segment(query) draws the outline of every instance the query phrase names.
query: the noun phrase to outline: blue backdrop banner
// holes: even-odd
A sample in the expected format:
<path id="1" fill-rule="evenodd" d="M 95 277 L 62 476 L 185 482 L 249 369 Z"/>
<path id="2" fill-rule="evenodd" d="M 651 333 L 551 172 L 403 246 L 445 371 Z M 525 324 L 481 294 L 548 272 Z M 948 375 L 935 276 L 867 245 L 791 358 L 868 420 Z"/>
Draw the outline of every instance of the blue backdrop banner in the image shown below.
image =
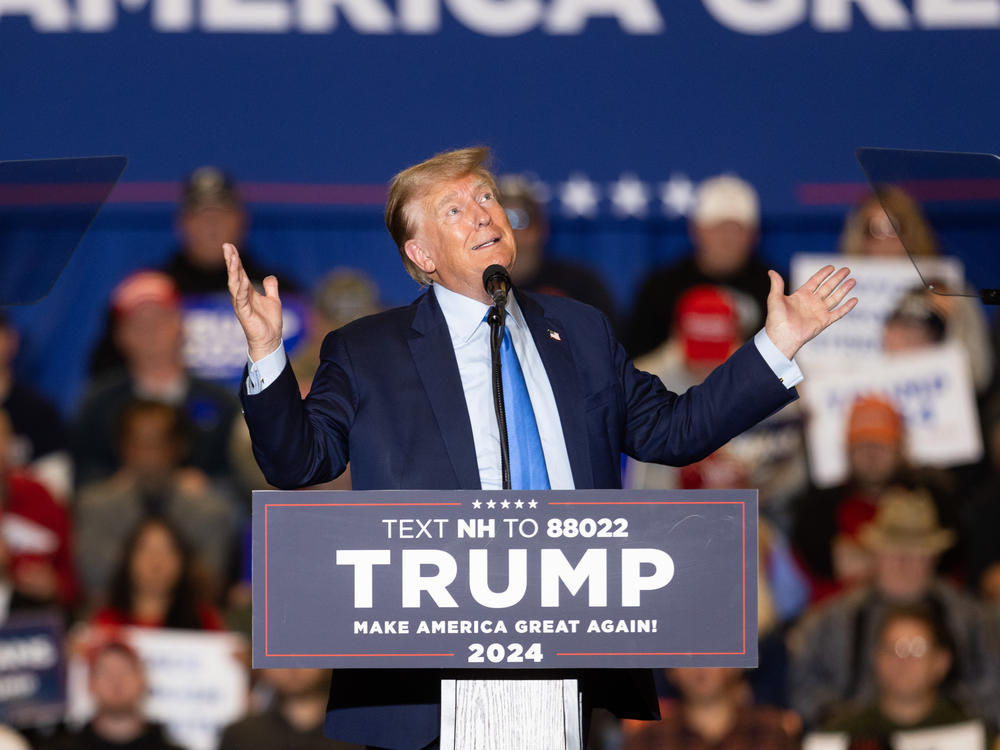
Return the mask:
<path id="1" fill-rule="evenodd" d="M 220 163 L 245 181 L 251 199 L 283 203 L 380 205 L 386 179 L 403 167 L 444 148 L 483 142 L 495 148 L 501 171 L 532 171 L 567 215 L 671 216 L 687 209 L 691 182 L 721 171 L 734 171 L 761 187 L 765 213 L 806 211 L 850 201 L 862 180 L 852 155 L 862 145 L 990 151 L 998 146 L 997 53 L 1000 0 L 704 0 L 673 4 L 660 0 L 0 0 L 0 158 L 123 153 L 131 160 L 118 201 L 173 200 L 173 181 L 202 162 Z"/>

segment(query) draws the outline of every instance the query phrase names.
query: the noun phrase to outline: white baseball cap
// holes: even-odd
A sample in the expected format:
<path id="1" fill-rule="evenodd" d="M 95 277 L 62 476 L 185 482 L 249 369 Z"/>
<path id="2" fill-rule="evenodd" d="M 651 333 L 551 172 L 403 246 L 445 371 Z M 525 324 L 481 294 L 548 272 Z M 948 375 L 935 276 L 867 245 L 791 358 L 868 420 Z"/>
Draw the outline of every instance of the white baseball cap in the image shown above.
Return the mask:
<path id="1" fill-rule="evenodd" d="M 698 224 L 715 224 L 727 221 L 735 221 L 745 225 L 755 227 L 759 225 L 760 219 L 759 199 L 756 190 L 746 181 L 731 175 L 722 175 L 704 180 L 697 188 L 694 208 L 691 214 L 691 219 Z"/>

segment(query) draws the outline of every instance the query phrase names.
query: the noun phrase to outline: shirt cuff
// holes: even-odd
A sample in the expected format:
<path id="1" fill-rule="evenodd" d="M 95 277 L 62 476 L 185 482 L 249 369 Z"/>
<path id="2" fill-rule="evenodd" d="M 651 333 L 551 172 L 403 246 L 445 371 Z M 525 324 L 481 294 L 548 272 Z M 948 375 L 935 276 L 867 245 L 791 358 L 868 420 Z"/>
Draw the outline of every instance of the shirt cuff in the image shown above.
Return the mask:
<path id="1" fill-rule="evenodd" d="M 787 358 L 775 345 L 767 335 L 763 327 L 754 337 L 754 344 L 768 366 L 783 385 L 789 389 L 797 385 L 804 379 L 801 371 L 795 361 Z"/>
<path id="2" fill-rule="evenodd" d="M 246 390 L 248 395 L 257 395 L 269 386 L 281 374 L 288 360 L 282 343 L 276 350 L 255 362 L 248 356 L 248 375 L 246 381 Z"/>

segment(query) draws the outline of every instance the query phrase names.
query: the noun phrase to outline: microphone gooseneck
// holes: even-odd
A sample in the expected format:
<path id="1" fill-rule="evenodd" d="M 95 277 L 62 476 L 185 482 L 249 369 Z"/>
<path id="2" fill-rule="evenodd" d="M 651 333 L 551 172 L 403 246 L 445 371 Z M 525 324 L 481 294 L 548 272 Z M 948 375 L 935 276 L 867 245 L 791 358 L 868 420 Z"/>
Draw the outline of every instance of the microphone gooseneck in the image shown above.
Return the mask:
<path id="1" fill-rule="evenodd" d="M 494 408 L 499 432 L 501 453 L 501 481 L 503 489 L 511 489 L 509 445 L 502 380 L 501 354 L 500 350 L 503 341 L 506 319 L 506 302 L 512 284 L 508 271 L 501 265 L 495 264 L 486 268 L 483 274 L 483 287 L 494 302 L 486 319 L 490 326 L 490 339 L 492 370 L 492 388 L 494 400 Z"/>
<path id="2" fill-rule="evenodd" d="M 506 268 L 498 264 L 493 264 L 486 268 L 483 274 L 483 282 L 484 288 L 497 307 L 505 307 L 507 298 L 512 285 L 510 276 Z"/>

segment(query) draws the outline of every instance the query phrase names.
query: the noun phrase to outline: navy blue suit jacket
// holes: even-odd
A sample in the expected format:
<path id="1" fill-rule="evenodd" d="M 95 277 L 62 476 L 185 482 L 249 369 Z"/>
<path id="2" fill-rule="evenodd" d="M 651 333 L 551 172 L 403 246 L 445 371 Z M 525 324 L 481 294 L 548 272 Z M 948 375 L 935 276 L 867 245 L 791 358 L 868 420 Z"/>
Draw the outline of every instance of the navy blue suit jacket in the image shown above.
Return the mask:
<path id="1" fill-rule="evenodd" d="M 271 485 L 293 489 L 338 477 L 349 461 L 354 489 L 480 489 L 480 481 L 471 424 L 447 325 L 432 288 L 410 305 L 362 319 L 329 334 L 321 350 L 321 362 L 308 397 L 302 401 L 290 366 L 260 394 L 242 398 L 258 462 Z M 517 298 L 553 389 L 576 488 L 620 488 L 620 453 L 642 460 L 683 466 L 703 457 L 796 397 L 781 384 L 750 341 L 699 385 L 680 396 L 667 391 L 658 378 L 635 369 L 600 311 L 570 299 L 517 292 Z M 335 673 L 326 730 L 336 738 L 380 747 L 417 750 L 438 736 L 438 681 L 447 674 L 433 670 L 340 670 Z M 587 703 L 609 708 L 619 715 L 654 719 L 658 712 L 648 670 L 584 671 L 579 674 Z"/>

